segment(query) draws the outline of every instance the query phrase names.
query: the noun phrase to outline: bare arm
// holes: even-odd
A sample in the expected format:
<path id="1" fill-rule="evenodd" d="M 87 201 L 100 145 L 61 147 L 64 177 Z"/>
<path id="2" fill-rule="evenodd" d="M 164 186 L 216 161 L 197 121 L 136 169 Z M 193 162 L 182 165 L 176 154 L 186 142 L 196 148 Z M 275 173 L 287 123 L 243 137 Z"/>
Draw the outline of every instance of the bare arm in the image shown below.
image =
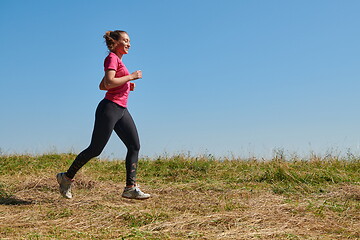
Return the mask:
<path id="1" fill-rule="evenodd" d="M 104 80 L 105 82 L 105 77 L 103 77 L 102 80 L 99 85 L 99 89 L 102 90 L 107 90 L 105 86 Z"/>
<path id="2" fill-rule="evenodd" d="M 99 85 L 99 89 L 102 90 L 108 90 L 105 86 L 105 75 L 102 79 L 102 80 Z M 130 91 L 134 91 L 136 86 L 137 85 L 133 82 L 131 82 L 130 85 Z"/>
<path id="3" fill-rule="evenodd" d="M 142 78 L 142 73 L 140 70 L 136 71 L 129 75 L 117 78 L 115 76 L 115 70 L 107 70 L 105 73 L 105 75 L 99 86 L 100 89 L 102 90 L 106 90 L 120 86 L 126 83 L 126 82 Z"/>

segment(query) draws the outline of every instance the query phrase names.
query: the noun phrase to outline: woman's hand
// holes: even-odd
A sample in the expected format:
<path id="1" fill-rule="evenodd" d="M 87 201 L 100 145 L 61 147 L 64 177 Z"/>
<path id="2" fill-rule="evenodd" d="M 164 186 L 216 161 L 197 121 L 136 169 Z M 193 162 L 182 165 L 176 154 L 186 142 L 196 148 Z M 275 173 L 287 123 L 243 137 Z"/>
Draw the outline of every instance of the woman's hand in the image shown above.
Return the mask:
<path id="1" fill-rule="evenodd" d="M 134 91 L 136 86 L 136 84 L 134 82 L 130 82 L 130 91 Z"/>
<path id="2" fill-rule="evenodd" d="M 142 71 L 140 70 L 138 70 L 136 71 L 131 74 L 132 78 L 132 80 L 135 80 L 143 78 L 142 77 Z"/>

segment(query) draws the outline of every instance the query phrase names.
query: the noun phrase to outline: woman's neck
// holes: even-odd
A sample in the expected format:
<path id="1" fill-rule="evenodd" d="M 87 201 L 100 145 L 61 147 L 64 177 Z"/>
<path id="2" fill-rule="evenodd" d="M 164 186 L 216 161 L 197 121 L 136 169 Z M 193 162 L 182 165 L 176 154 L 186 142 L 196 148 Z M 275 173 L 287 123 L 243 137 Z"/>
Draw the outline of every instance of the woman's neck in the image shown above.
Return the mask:
<path id="1" fill-rule="evenodd" d="M 113 52 L 120 58 L 118 59 L 122 60 L 123 54 L 122 54 L 118 52 Z"/>

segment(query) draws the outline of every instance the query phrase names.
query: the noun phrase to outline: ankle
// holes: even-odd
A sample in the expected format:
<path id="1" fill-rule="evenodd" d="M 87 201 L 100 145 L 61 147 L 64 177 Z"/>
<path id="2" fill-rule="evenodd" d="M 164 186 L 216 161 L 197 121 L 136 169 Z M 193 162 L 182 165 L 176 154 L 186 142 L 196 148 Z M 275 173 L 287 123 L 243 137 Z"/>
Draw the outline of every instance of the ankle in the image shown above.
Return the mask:
<path id="1" fill-rule="evenodd" d="M 68 177 L 66 173 L 64 173 L 65 178 L 69 181 L 74 182 L 74 179 L 73 179 L 69 177 Z"/>

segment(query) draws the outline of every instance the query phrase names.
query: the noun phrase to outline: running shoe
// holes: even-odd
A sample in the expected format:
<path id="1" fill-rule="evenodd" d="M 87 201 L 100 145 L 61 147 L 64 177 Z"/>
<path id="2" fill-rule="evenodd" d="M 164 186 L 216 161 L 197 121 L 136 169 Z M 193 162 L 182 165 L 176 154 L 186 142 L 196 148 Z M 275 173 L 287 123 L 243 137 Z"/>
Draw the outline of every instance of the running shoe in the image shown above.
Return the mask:
<path id="1" fill-rule="evenodd" d="M 59 190 L 61 194 L 64 198 L 71 199 L 72 197 L 71 190 L 71 186 L 74 181 L 74 180 L 67 177 L 64 172 L 62 173 L 58 173 L 56 176 L 57 180 L 59 184 Z"/>
<path id="2" fill-rule="evenodd" d="M 147 194 L 141 191 L 138 185 L 135 185 L 135 187 L 130 187 L 132 188 L 126 187 L 125 186 L 123 193 L 122 192 L 122 197 L 130 199 L 133 199 L 142 200 L 150 198 L 150 194 Z"/>

